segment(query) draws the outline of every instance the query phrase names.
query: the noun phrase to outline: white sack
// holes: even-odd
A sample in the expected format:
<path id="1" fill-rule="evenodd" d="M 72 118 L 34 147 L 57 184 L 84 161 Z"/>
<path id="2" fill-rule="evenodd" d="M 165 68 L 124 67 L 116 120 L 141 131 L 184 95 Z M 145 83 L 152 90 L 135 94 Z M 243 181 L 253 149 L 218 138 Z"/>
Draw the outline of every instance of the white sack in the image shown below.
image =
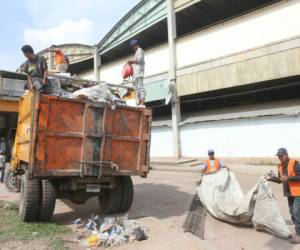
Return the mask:
<path id="1" fill-rule="evenodd" d="M 111 103 L 115 99 L 113 94 L 110 91 L 108 87 L 105 83 L 100 83 L 92 87 L 86 88 L 81 89 L 76 91 L 72 93 L 72 98 L 80 98 L 84 97 L 90 100 L 102 102 L 111 101 Z"/>
<path id="2" fill-rule="evenodd" d="M 256 185 L 245 195 L 244 195 L 240 186 L 236 179 L 234 174 L 226 169 L 224 169 L 212 174 L 206 175 L 202 178 L 201 183 L 197 188 L 198 195 L 202 203 L 213 216 L 221 220 L 232 223 L 242 225 L 254 225 L 256 230 L 266 231 L 272 234 L 280 237 L 287 238 L 290 236 L 290 231 L 281 215 L 276 201 L 268 182 L 262 177 L 260 179 Z"/>

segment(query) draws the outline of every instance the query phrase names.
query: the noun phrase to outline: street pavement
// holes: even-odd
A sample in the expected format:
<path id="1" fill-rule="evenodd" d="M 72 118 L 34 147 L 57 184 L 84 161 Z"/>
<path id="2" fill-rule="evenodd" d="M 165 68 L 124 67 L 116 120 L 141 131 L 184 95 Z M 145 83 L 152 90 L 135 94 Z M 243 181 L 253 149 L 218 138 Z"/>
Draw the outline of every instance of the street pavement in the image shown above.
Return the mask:
<path id="1" fill-rule="evenodd" d="M 186 215 L 195 192 L 196 183 L 199 179 L 200 175 L 196 168 L 174 166 L 159 170 L 154 166 L 155 170 L 151 171 L 149 177 L 145 179 L 137 177 L 133 178 L 135 189 L 135 196 L 133 206 L 129 213 L 129 217 L 137 220 L 149 230 L 149 239 L 145 241 L 131 244 L 119 247 L 116 249 L 151 250 L 172 250 L 209 250 L 213 249 L 236 250 L 300 250 L 300 246 L 293 246 L 288 241 L 274 237 L 266 233 L 256 231 L 251 227 L 245 227 L 233 225 L 219 221 L 209 215 L 207 216 L 205 226 L 205 239 L 201 240 L 189 233 L 184 233 L 182 228 Z M 53 219 L 56 223 L 68 225 L 74 229 L 73 221 L 78 218 L 87 219 L 92 213 L 96 214 L 100 212 L 97 199 L 93 198 L 83 205 L 77 205 L 65 200 L 58 200 Z M 235 174 L 245 192 L 255 185 L 261 175 L 265 173 L 270 169 L 275 169 L 274 167 L 264 166 L 235 165 L 230 167 Z M 289 225 L 291 223 L 286 200 L 282 194 L 282 186 L 272 183 L 272 188 L 283 216 Z M 0 184 L 0 200 L 9 200 L 13 201 L 18 199 L 18 194 L 8 193 L 2 184 Z M 290 226 L 293 231 L 293 225 Z"/>

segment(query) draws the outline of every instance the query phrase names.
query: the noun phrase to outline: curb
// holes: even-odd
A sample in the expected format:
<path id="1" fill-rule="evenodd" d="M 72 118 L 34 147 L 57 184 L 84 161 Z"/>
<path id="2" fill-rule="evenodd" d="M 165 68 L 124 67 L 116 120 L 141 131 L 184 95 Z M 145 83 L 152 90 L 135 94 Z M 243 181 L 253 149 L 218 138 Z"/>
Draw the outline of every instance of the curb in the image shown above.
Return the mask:
<path id="1" fill-rule="evenodd" d="M 176 167 L 166 166 L 162 167 L 153 165 L 151 165 L 151 170 L 153 171 L 157 171 L 174 172 L 184 172 L 199 173 L 200 175 L 200 169 L 197 169 L 189 167 Z"/>
<path id="2" fill-rule="evenodd" d="M 151 165 L 151 167 L 150 171 L 154 171 L 171 172 L 183 172 L 196 173 L 200 175 L 201 175 L 201 173 L 200 168 L 191 167 L 187 165 L 188 166 L 165 166 Z M 249 169 L 235 168 L 231 168 L 231 171 L 236 174 L 243 175 L 260 176 L 264 175 L 267 171 L 267 169 L 262 170 L 264 171 L 259 171 L 258 169 L 254 171 L 249 171 Z M 267 167 L 269 166 L 264 166 Z"/>

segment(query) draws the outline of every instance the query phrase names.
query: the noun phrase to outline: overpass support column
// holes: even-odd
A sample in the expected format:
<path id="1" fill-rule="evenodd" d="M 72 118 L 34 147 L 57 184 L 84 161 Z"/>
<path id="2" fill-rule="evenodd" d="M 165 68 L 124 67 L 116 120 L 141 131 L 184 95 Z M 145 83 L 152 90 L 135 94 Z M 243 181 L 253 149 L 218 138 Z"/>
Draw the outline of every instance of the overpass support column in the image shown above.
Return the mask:
<path id="1" fill-rule="evenodd" d="M 172 114 L 172 125 L 173 143 L 174 157 L 179 158 L 181 157 L 181 149 L 180 130 L 178 125 L 181 120 L 180 100 L 177 94 L 176 83 L 176 67 L 177 69 L 176 47 L 175 40 L 177 36 L 176 25 L 176 21 L 174 9 L 174 0 L 167 0 L 167 11 L 168 33 L 169 57 L 170 64 L 169 73 L 169 80 L 170 88 L 173 94 L 171 102 Z"/>
<path id="2" fill-rule="evenodd" d="M 96 81 L 100 81 L 100 73 L 101 59 L 100 55 L 99 55 L 97 47 L 96 47 L 94 51 L 94 77 Z"/>

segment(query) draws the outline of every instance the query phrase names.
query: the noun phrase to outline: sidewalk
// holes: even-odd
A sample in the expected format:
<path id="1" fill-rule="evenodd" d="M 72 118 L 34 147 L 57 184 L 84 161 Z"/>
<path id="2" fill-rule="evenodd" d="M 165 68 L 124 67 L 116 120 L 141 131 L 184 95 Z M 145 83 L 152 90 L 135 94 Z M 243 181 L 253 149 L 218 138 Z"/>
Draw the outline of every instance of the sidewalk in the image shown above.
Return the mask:
<path id="1" fill-rule="evenodd" d="M 234 157 L 236 158 L 228 157 L 219 157 L 226 163 L 224 164 L 232 165 L 232 164 L 236 165 L 240 164 L 241 165 L 277 165 L 279 160 L 275 157 L 270 158 L 252 157 L 251 158 L 247 157 Z M 177 166 L 193 163 L 206 161 L 207 157 L 182 157 L 178 159 L 173 157 L 151 157 L 150 162 L 154 165 L 163 165 L 170 166 L 179 165 Z"/>

